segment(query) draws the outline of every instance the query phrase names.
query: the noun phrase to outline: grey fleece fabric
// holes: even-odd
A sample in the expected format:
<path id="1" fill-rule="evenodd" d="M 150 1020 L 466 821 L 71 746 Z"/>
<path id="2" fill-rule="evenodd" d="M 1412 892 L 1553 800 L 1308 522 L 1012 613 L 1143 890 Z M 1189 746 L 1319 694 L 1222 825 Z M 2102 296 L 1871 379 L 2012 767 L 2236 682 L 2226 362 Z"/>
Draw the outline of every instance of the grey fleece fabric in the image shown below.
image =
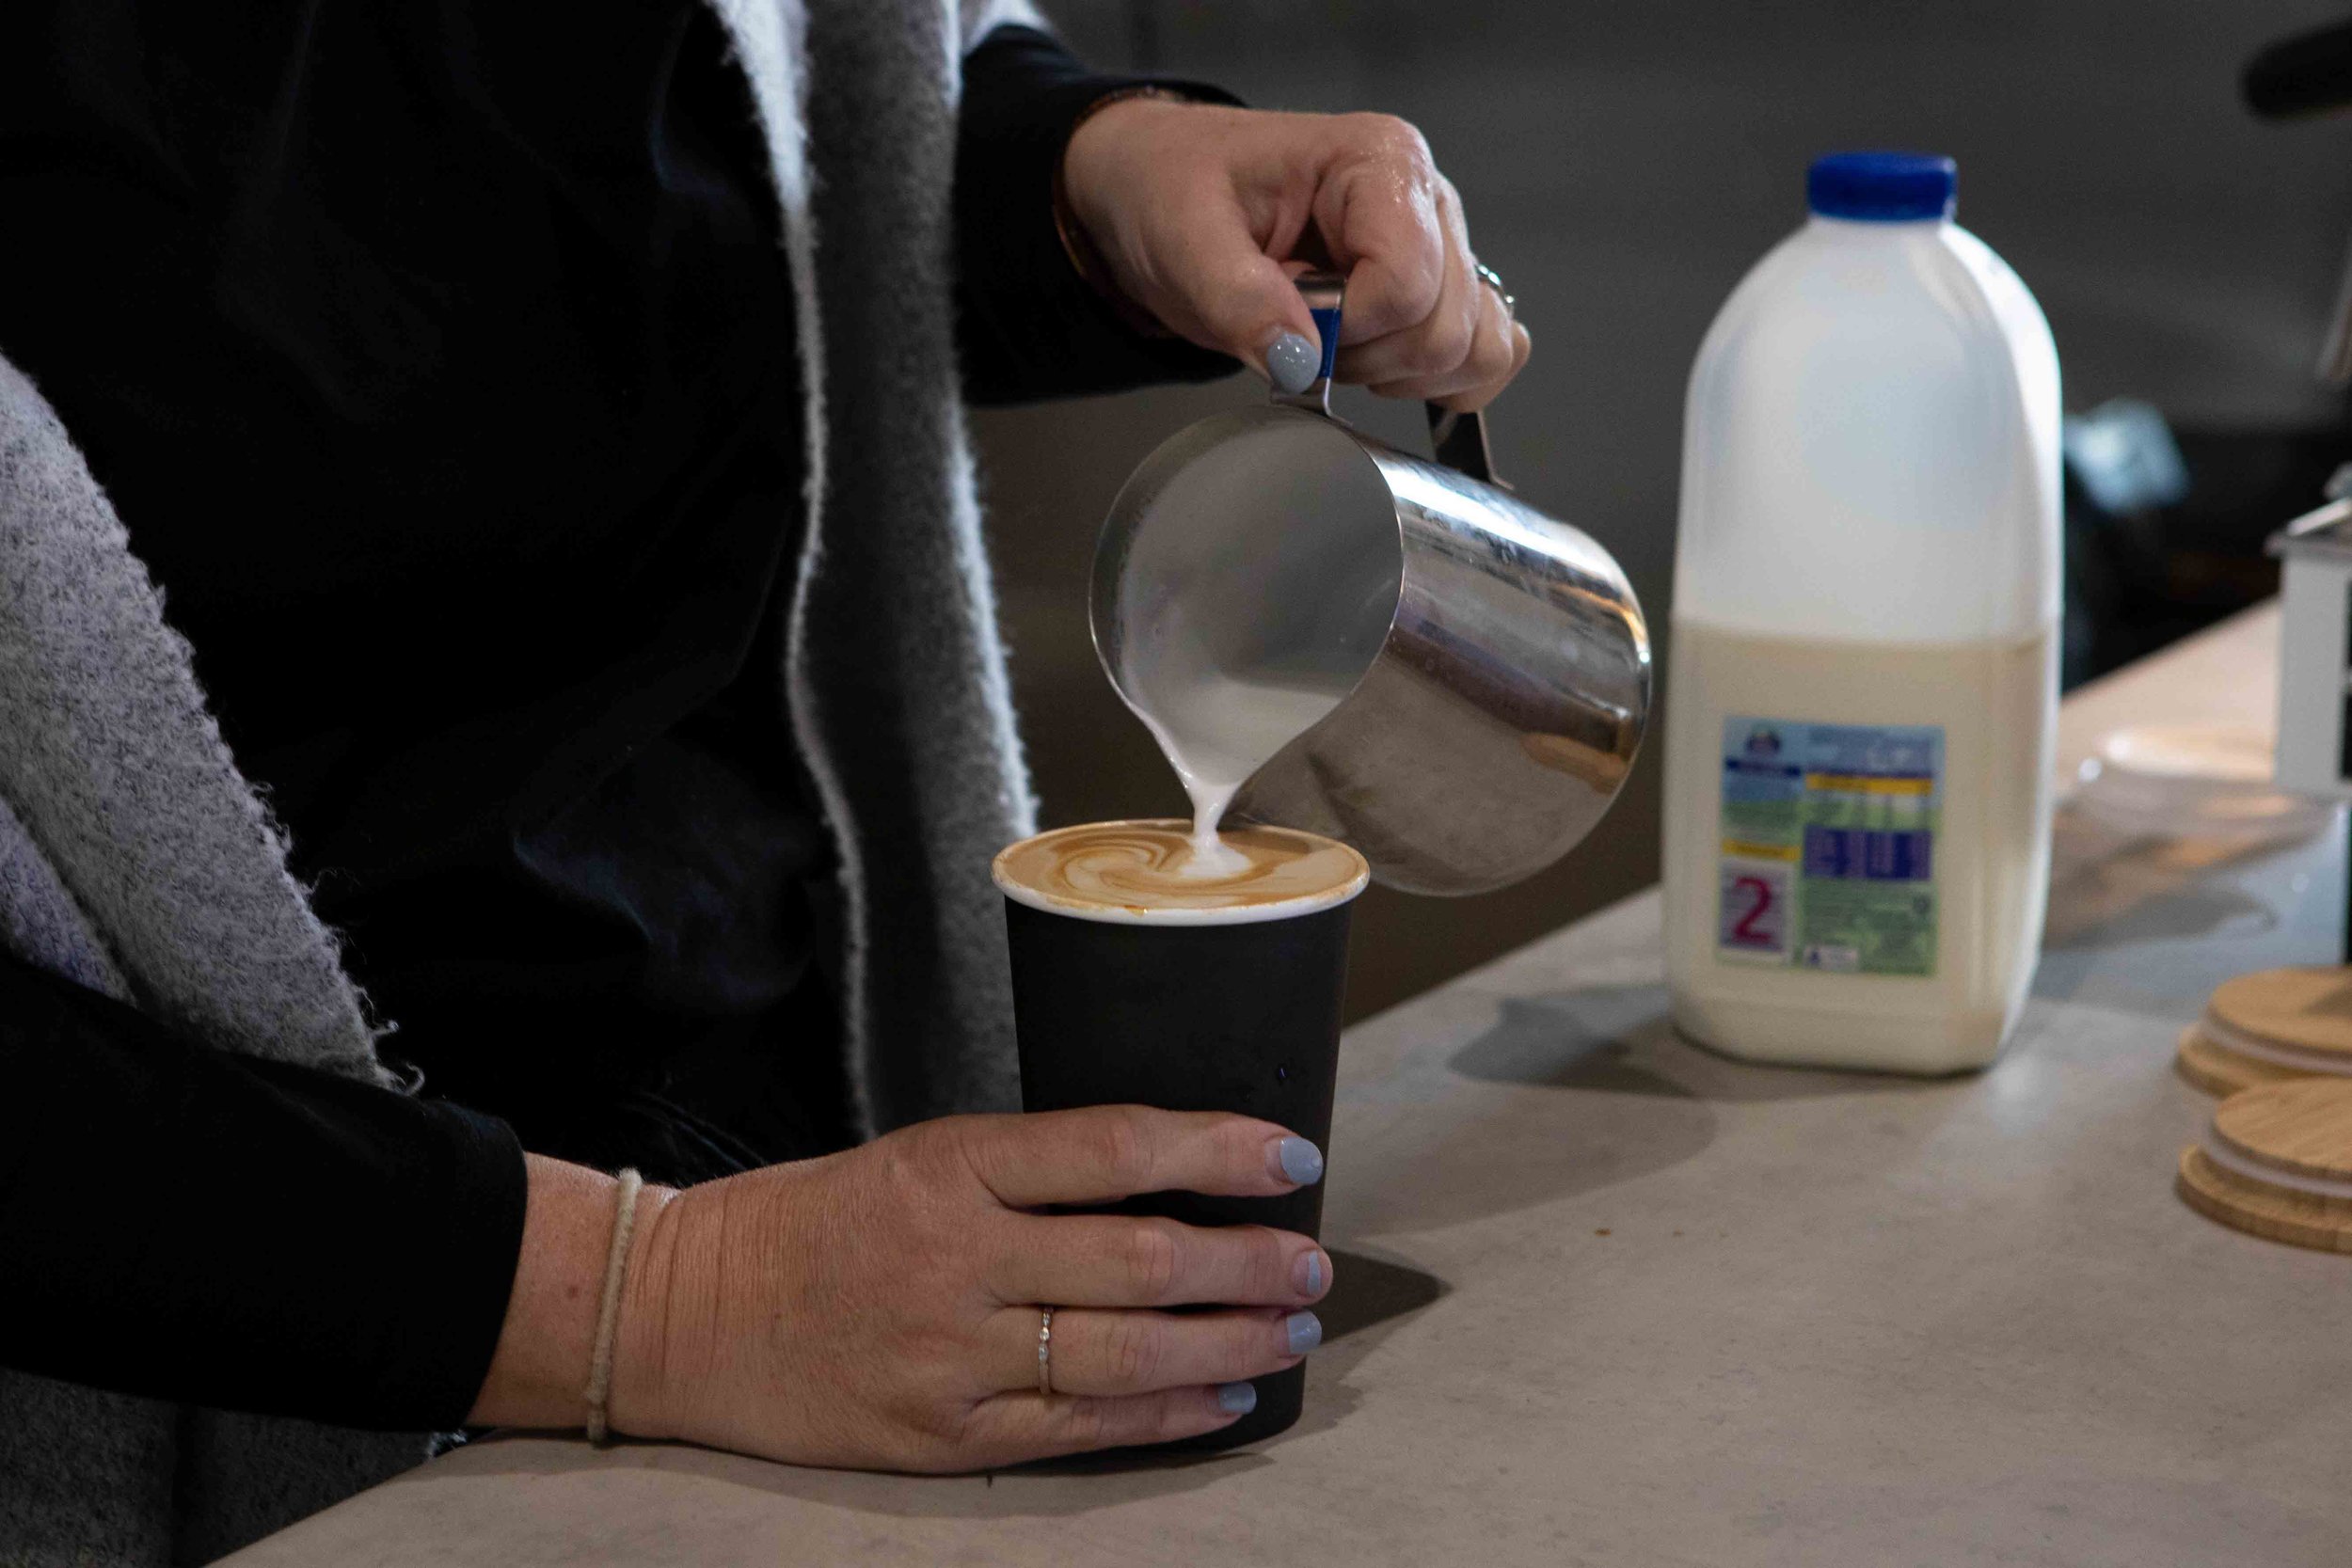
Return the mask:
<path id="1" fill-rule="evenodd" d="M 36 955 L 48 971 L 120 1001 L 129 999 L 129 987 L 106 948 L 5 798 L 0 798 L 0 944 L 16 955 Z M 6 483 L 6 436 L 0 434 L 0 483 Z M 0 433 L 8 429 L 8 416 L 0 412 Z"/>
<path id="2" fill-rule="evenodd" d="M 1000 913 L 986 868 L 994 849 L 1033 829 L 1033 810 L 1016 743 L 953 360 L 948 216 L 960 55 L 1000 20 L 1037 21 L 1017 0 L 712 0 L 750 81 L 770 153 L 796 296 L 808 451 L 805 539 L 787 628 L 787 675 L 796 738 L 821 790 L 842 866 L 850 1080 L 866 1130 L 1017 1101 Z M 135 1004 L 208 1044 L 386 1082 L 364 1006 L 286 864 L 284 843 L 225 749 L 156 594 L 78 452 L 36 388 L 0 359 L 0 939 L 22 957 Z M 291 1420 L 178 1408 L 0 1370 L 0 1566 L 151 1565 L 205 1561 L 418 1461 L 423 1435 L 355 1433 Z M 189 498 L 231 516 L 235 497 Z"/>
<path id="3" fill-rule="evenodd" d="M 812 0 L 808 9 L 811 156 L 825 177 L 815 188 L 818 308 L 827 345 L 806 371 L 824 386 L 824 493 L 813 515 L 787 657 L 793 712 L 846 853 L 857 1069 L 850 1077 L 874 1131 L 961 1110 L 1019 1108 L 1001 900 L 989 876 L 993 851 L 1034 830 L 1034 810 L 1017 746 L 952 349 L 950 193 L 956 134 L 956 40 L 993 25 L 1002 8 L 960 35 L 916 7 L 876 6 L 871 0 Z"/>
<path id="4" fill-rule="evenodd" d="M 177 1028 L 220 1047 L 378 1077 L 371 1031 L 329 938 L 286 870 L 284 847 L 230 758 L 194 681 L 184 642 L 166 626 L 154 589 L 70 438 L 28 380 L 10 366 L 0 371 L 0 790 L 119 958 L 133 999 Z"/>

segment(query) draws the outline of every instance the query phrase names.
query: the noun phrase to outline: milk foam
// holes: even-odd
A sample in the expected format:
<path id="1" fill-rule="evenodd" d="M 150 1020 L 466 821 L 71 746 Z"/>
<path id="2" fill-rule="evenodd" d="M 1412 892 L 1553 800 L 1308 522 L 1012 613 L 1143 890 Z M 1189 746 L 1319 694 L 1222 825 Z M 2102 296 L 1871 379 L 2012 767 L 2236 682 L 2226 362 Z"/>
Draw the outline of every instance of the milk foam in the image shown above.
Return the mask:
<path id="1" fill-rule="evenodd" d="M 1242 784 L 1286 745 L 1336 708 L 1345 692 L 1249 682 L 1203 670 L 1191 682 L 1170 688 L 1183 700 L 1162 715 L 1138 712 L 1184 784 L 1194 810 L 1190 836 L 1192 853 L 1177 870 L 1184 876 L 1227 876 L 1240 873 L 1246 863 L 1217 834 L 1225 812 Z"/>
<path id="2" fill-rule="evenodd" d="M 1345 901 L 1362 890 L 1370 871 L 1359 853 L 1339 842 L 1290 829 L 1248 827 L 1219 835 L 1217 864 L 1202 867 L 1188 825 L 1180 818 L 1090 824 L 1058 830 L 1012 845 L 995 858 L 993 879 L 1009 897 L 1040 908 L 1088 918 L 1176 924 L 1223 923 L 1286 917 Z"/>

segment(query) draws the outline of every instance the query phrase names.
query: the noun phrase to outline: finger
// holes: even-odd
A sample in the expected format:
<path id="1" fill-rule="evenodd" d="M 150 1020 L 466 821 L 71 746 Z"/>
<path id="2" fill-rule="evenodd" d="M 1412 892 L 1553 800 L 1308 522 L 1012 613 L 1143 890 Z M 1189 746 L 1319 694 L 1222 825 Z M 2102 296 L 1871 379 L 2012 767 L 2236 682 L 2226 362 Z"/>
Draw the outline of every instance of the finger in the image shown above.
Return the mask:
<path id="1" fill-rule="evenodd" d="M 1332 1274 L 1328 1255 L 1308 1237 L 1259 1226 L 1191 1227 L 1166 1218 L 1104 1215 L 1012 1215 L 1002 1242 L 993 1248 L 985 1284 L 1002 1304 L 1042 1302 L 1060 1307 L 1151 1307 L 1199 1304 L 1293 1307 L 1308 1306 L 1327 1292 Z"/>
<path id="2" fill-rule="evenodd" d="M 1354 341 L 1340 354 L 1335 371 L 1342 380 L 1374 385 L 1427 380 L 1454 374 L 1469 359 L 1475 345 L 1483 316 L 1494 294 L 1475 275 L 1475 263 L 1464 237 L 1457 199 L 1447 185 L 1441 191 L 1435 223 L 1444 263 L 1438 292 L 1427 313 L 1420 320 L 1378 337 Z"/>
<path id="3" fill-rule="evenodd" d="M 1477 302 L 1476 330 L 1469 353 L 1451 377 L 1438 377 L 1438 385 L 1422 396 L 1442 399 L 1483 392 L 1488 399 L 1507 380 L 1518 360 L 1518 341 L 1512 309 L 1502 293 L 1477 273 L 1475 258 L 1471 258 L 1471 277 Z"/>
<path id="4" fill-rule="evenodd" d="M 1353 115 L 1320 122 L 1338 145 L 1313 198 L 1313 220 L 1334 264 L 1347 273 L 1347 288 L 1343 330 L 1343 345 L 1374 341 L 1423 323 L 1438 306 L 1446 285 L 1449 263 L 1444 184 L 1418 131 L 1406 122 L 1387 116 Z"/>
<path id="5" fill-rule="evenodd" d="M 1321 1179 L 1324 1161 L 1314 1145 L 1272 1123 L 1223 1113 L 1174 1113 L 1130 1105 L 1095 1107 L 1028 1115 L 968 1117 L 960 1122 L 961 1151 L 976 1175 L 1008 1208 L 1027 1209 L 1045 1205 L 1104 1203 L 1143 1193 L 1181 1190 L 1216 1196 L 1280 1196 Z"/>
<path id="6" fill-rule="evenodd" d="M 1482 385 L 1467 390 L 1428 399 L 1453 410 L 1465 412 L 1484 408 L 1514 379 L 1526 363 L 1532 349 L 1532 341 L 1525 327 L 1513 323 L 1510 326 L 1511 357 L 1508 366 L 1500 375 Z M 1428 396 L 1418 392 L 1385 393 L 1384 395 Z"/>
<path id="7" fill-rule="evenodd" d="M 1245 1380 L 1289 1369 L 1321 1344 L 1321 1320 L 1311 1310 L 1255 1309 L 1176 1314 L 1144 1310 L 1068 1309 L 1056 1310 L 1049 1343 L 1052 1389 L 1068 1395 L 1114 1396 Z M 983 1341 L 995 1348 L 989 1364 L 999 1370 L 998 1386 L 1009 1390 L 1038 1386 L 1039 1309 L 1025 1306 L 1002 1308 L 982 1327 Z"/>
<path id="8" fill-rule="evenodd" d="M 1165 325 L 1192 341 L 1233 355 L 1287 391 L 1304 390 L 1320 369 L 1322 340 L 1294 279 L 1302 263 L 1284 264 L 1261 247 L 1246 211 L 1229 197 L 1210 203 L 1172 245 L 1163 269 L 1160 312 Z"/>
<path id="9" fill-rule="evenodd" d="M 1519 334 L 1500 294 L 1481 280 L 1477 288 L 1484 300 L 1471 347 L 1460 364 L 1451 370 L 1375 384 L 1373 388 L 1378 395 L 1422 399 L 1457 409 L 1481 407 L 1497 394 L 1516 372 L 1519 359 Z"/>
<path id="10" fill-rule="evenodd" d="M 1031 1391 L 999 1394 L 975 1406 L 964 1433 L 978 1465 L 1000 1464 L 1184 1439 L 1227 1427 L 1256 1405 L 1256 1389 L 1244 1383 L 1217 1387 L 1194 1387 L 1117 1398 L 1049 1396 Z"/>

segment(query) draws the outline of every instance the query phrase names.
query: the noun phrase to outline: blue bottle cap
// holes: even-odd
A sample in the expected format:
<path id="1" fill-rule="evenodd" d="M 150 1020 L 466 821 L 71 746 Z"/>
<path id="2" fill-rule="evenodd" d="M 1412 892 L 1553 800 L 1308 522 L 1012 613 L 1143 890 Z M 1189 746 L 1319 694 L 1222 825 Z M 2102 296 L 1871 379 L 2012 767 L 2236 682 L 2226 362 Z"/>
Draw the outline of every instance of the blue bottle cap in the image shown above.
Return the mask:
<path id="1" fill-rule="evenodd" d="M 1833 153 L 1814 160 L 1807 176 L 1807 202 L 1812 213 L 1840 219 L 1871 222 L 1904 222 L 1938 220 L 1950 217 L 1956 204 L 1957 169 L 1955 160 L 1942 155 L 1876 151 Z"/>

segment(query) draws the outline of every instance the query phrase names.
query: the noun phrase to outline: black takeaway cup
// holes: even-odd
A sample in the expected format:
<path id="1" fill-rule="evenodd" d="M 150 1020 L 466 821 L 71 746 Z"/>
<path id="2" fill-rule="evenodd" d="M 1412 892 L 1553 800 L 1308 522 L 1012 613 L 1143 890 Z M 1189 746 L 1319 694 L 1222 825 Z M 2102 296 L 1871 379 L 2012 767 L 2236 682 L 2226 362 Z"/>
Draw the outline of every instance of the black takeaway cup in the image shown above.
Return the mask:
<path id="1" fill-rule="evenodd" d="M 1142 820 L 1058 829 L 1009 847 L 994 860 L 994 879 L 1005 895 L 1023 1096 L 1029 1112 L 1131 1102 L 1168 1110 L 1236 1112 L 1262 1118 L 1312 1141 L 1327 1157 L 1351 904 L 1369 879 L 1363 857 L 1337 841 L 1289 829 L 1248 827 L 1221 835 L 1221 867 L 1194 857 L 1184 821 Z M 1318 1238 L 1325 1183 L 1319 1181 L 1279 1197 L 1218 1197 L 1181 1192 L 1142 1195 L 1098 1212 L 1165 1216 L 1196 1226 L 1259 1224 Z M 1169 1448 L 1225 1449 L 1270 1435 L 1294 1425 L 1302 1410 L 1304 1366 L 1258 1379 L 1255 1409 L 1224 1429 Z"/>

